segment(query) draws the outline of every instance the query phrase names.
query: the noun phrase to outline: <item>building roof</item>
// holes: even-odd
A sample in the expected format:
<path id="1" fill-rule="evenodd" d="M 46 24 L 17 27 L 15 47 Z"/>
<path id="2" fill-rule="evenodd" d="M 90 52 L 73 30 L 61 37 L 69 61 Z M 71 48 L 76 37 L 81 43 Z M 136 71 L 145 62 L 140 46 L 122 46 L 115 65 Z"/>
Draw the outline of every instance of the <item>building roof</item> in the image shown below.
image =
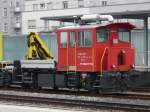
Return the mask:
<path id="1" fill-rule="evenodd" d="M 73 16 L 60 16 L 46 17 L 42 17 L 41 20 L 49 20 L 54 21 L 67 22 L 74 22 L 74 20 L 78 20 L 82 15 L 77 15 Z"/>
<path id="2" fill-rule="evenodd" d="M 106 23 L 104 24 L 98 24 L 84 25 L 80 25 L 68 26 L 57 29 L 60 30 L 73 29 L 86 29 L 95 28 L 104 27 L 111 28 L 109 27 L 115 26 L 121 28 L 125 28 L 130 30 L 135 28 L 135 26 L 129 23 Z"/>

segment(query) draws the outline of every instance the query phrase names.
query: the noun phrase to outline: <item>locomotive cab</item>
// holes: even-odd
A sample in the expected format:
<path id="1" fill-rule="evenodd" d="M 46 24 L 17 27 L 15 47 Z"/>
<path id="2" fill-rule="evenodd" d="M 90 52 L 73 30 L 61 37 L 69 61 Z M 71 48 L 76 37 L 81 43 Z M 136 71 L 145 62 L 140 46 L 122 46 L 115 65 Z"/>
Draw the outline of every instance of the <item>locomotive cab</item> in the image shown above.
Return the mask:
<path id="1" fill-rule="evenodd" d="M 101 51 L 101 52 L 97 58 L 97 60 L 101 58 L 100 65 L 97 62 L 97 70 L 99 66 L 100 66 L 100 71 L 127 71 L 131 69 L 134 63 L 134 50 L 131 45 L 131 35 L 130 31 L 134 28 L 134 26 L 128 23 L 115 23 L 107 25 L 103 28 L 98 28 L 97 31 L 97 40 L 96 51 Z"/>
<path id="2" fill-rule="evenodd" d="M 66 27 L 58 29 L 58 55 L 59 53 L 58 61 L 58 65 L 57 67 L 58 71 L 68 71 L 87 72 L 93 72 L 114 71 L 126 71 L 130 69 L 134 63 L 134 50 L 131 46 L 131 43 L 130 30 L 134 28 L 134 26 L 128 23 L 109 23 L 111 24 L 99 25 L 92 25 L 74 26 Z"/>

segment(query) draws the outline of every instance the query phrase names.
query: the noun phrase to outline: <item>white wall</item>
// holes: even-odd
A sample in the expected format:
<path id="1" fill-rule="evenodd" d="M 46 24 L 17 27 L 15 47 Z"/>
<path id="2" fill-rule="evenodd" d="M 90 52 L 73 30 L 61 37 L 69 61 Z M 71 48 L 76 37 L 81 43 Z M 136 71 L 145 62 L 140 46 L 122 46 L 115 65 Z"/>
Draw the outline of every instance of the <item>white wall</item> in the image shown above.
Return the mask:
<path id="1" fill-rule="evenodd" d="M 26 1 L 25 4 L 25 10 L 22 15 L 23 15 L 22 20 L 23 21 L 22 28 L 23 26 L 22 32 L 23 34 L 27 34 L 29 32 L 34 31 L 38 31 L 42 28 L 43 28 L 45 24 L 43 20 L 40 20 L 40 18 L 44 17 L 65 16 L 76 15 L 89 14 L 89 9 L 87 8 L 78 8 L 78 0 L 29 0 L 31 1 Z M 28 29 L 28 20 L 36 20 L 36 29 Z M 63 1 L 68 1 L 68 9 L 63 9 Z M 53 26 L 58 26 L 59 24 L 59 22 L 55 22 L 53 21 L 48 23 L 50 24 L 48 25 Z M 38 10 L 33 10 L 33 4 L 38 4 Z M 45 8 L 43 9 L 40 8 L 40 5 L 41 3 L 45 3 Z M 48 7 L 48 3 L 51 2 L 52 4 L 52 9 L 49 9 Z M 87 3 L 85 2 L 90 0 L 85 0 L 84 3 Z"/>
<path id="2" fill-rule="evenodd" d="M 107 1 L 107 5 L 113 5 L 120 4 L 133 3 L 139 3 L 146 2 L 150 2 L 150 0 L 85 0 L 86 2 L 85 1 L 87 7 L 88 6 L 101 6 L 102 5 L 102 1 Z"/>
<path id="3" fill-rule="evenodd" d="M 117 11 L 117 10 L 121 12 L 125 8 L 122 8 L 118 5 L 114 5 L 117 4 L 133 3 L 140 2 L 150 2 L 149 0 L 138 0 L 134 1 L 130 0 L 84 0 L 84 6 L 87 7 L 87 8 L 78 8 L 78 0 L 30 0 L 25 2 L 25 10 L 22 15 L 22 32 L 23 34 L 27 34 L 28 32 L 35 31 L 39 31 L 46 26 L 43 20 L 40 20 L 40 18 L 45 17 L 63 16 L 78 15 L 94 13 L 109 13 L 113 11 Z M 28 20 L 36 20 L 36 29 L 28 29 Z M 102 5 L 102 1 L 108 1 L 108 3 L 106 3 L 111 6 L 109 6 L 103 7 L 97 7 L 93 9 L 88 8 L 90 6 L 100 6 Z M 56 22 L 53 21 L 49 22 L 50 29 L 51 27 L 52 26 L 59 26 L 59 22 Z M 68 1 L 68 9 L 63 9 L 62 1 Z M 38 10 L 34 11 L 36 10 L 33 11 L 33 4 L 38 4 Z M 52 9 L 48 9 L 47 3 L 52 2 Z M 44 9 L 40 9 L 40 5 L 41 3 L 45 3 L 45 7 Z M 131 7 L 131 10 L 134 10 L 134 7 Z M 122 5 L 127 7 L 129 6 L 127 5 Z M 142 5 L 146 5 L 148 4 L 144 4 Z M 142 24 L 142 22 L 139 23 Z M 145 8 L 144 6 L 143 8 Z M 135 23 L 134 21 L 133 23 Z M 140 27 L 142 27 L 141 25 Z"/>
<path id="4" fill-rule="evenodd" d="M 25 8 L 26 6 L 25 11 L 33 11 L 33 4 L 38 4 L 38 9 L 41 10 L 48 10 L 48 3 L 50 3 L 51 2 L 53 6 L 52 9 L 63 9 L 63 1 L 68 1 L 68 8 L 78 8 L 78 0 L 33 0 L 29 1 L 26 1 L 25 4 Z M 40 9 L 40 5 L 41 3 L 45 3 L 45 9 Z"/>
<path id="5" fill-rule="evenodd" d="M 25 11 L 33 11 L 33 4 L 38 4 L 38 8 L 39 9 L 40 9 L 40 5 L 39 4 L 43 3 L 47 3 L 46 4 L 51 0 L 31 0 L 29 1 L 25 1 Z M 46 6 L 47 9 L 47 4 Z"/>
<path id="6" fill-rule="evenodd" d="M 39 31 L 40 29 L 40 28 L 44 27 L 44 21 L 39 19 L 43 17 L 47 17 L 54 16 L 52 17 L 57 16 L 63 16 L 76 15 L 89 14 L 89 9 L 87 8 L 79 8 L 77 9 L 71 9 L 59 10 L 43 11 L 27 12 L 23 12 L 22 17 L 22 22 L 23 20 L 22 26 L 23 30 L 22 28 L 22 33 L 25 34 L 29 33 L 27 32 L 35 31 Z M 28 29 L 28 20 L 36 20 L 36 29 Z M 53 26 L 57 26 L 59 25 L 58 22 L 53 22 L 55 21 L 49 23 L 51 24 L 49 25 Z"/>

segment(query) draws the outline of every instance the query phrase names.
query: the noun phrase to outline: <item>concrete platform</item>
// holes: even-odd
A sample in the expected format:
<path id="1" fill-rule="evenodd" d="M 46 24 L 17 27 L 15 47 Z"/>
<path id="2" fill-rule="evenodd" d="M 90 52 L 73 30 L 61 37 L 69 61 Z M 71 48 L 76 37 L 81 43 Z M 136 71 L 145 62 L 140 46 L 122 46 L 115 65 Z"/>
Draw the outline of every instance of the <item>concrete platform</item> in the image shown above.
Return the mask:
<path id="1" fill-rule="evenodd" d="M 82 111 L 71 110 L 67 109 L 69 110 L 57 109 L 55 109 L 51 108 L 53 109 L 48 108 L 44 108 L 34 107 L 22 106 L 10 105 L 4 104 L 0 104 L 0 112 L 84 112 Z"/>
<path id="2" fill-rule="evenodd" d="M 16 102 L 1 102 L 0 100 L 0 112 L 93 112 L 91 111 L 98 112 L 124 112 L 126 111 L 116 110 L 105 110 L 91 109 L 93 110 L 87 109 L 77 108 L 71 107 L 73 108 L 69 107 L 71 108 L 58 107 L 56 106 L 57 107 L 52 106 L 54 107 L 50 106 L 42 105 L 44 106 L 39 105 L 35 105 L 33 104 L 32 106 L 32 103 L 29 107 L 29 104 L 25 104 L 21 103 L 23 104 L 19 104 Z"/>

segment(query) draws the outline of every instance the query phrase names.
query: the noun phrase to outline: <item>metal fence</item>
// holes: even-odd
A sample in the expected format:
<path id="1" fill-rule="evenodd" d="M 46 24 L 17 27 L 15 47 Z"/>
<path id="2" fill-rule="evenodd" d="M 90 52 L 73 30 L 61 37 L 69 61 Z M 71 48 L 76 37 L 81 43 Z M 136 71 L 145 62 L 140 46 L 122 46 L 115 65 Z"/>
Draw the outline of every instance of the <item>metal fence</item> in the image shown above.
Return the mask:
<path id="1" fill-rule="evenodd" d="M 147 59 L 146 61 L 146 56 L 147 54 L 149 58 L 150 56 L 150 51 L 146 52 L 147 51 L 140 52 L 135 50 L 135 63 L 136 61 L 135 65 L 138 66 L 146 66 L 146 63 Z M 150 58 L 148 61 L 149 65 L 150 63 Z"/>
<path id="2" fill-rule="evenodd" d="M 135 65 L 138 66 L 145 66 L 146 64 L 147 59 L 146 61 L 146 55 L 149 55 L 150 58 L 150 45 L 147 47 L 149 47 L 149 51 L 148 52 L 144 49 L 147 49 L 145 48 L 145 44 L 144 31 L 142 30 L 136 30 L 134 31 L 133 31 L 131 36 L 132 38 L 131 39 L 132 45 L 135 49 Z M 150 66 L 150 60 L 149 58 L 148 63 Z M 148 36 L 149 34 L 149 38 L 150 36 L 150 30 Z M 150 43 L 150 38 L 149 39 L 149 45 Z"/>
<path id="3" fill-rule="evenodd" d="M 3 60 L 16 60 L 25 59 L 25 58 L 27 51 L 27 39 L 25 34 L 24 36 L 12 37 L 3 36 Z M 53 54 L 55 59 L 57 60 L 57 39 L 55 35 L 53 34 L 40 34 L 40 36 L 44 42 L 46 44 Z"/>
<path id="4" fill-rule="evenodd" d="M 26 54 L 27 44 L 26 45 L 26 40 L 25 36 L 15 37 L 10 37 L 4 36 L 3 39 L 3 60 L 13 60 L 24 59 Z"/>

